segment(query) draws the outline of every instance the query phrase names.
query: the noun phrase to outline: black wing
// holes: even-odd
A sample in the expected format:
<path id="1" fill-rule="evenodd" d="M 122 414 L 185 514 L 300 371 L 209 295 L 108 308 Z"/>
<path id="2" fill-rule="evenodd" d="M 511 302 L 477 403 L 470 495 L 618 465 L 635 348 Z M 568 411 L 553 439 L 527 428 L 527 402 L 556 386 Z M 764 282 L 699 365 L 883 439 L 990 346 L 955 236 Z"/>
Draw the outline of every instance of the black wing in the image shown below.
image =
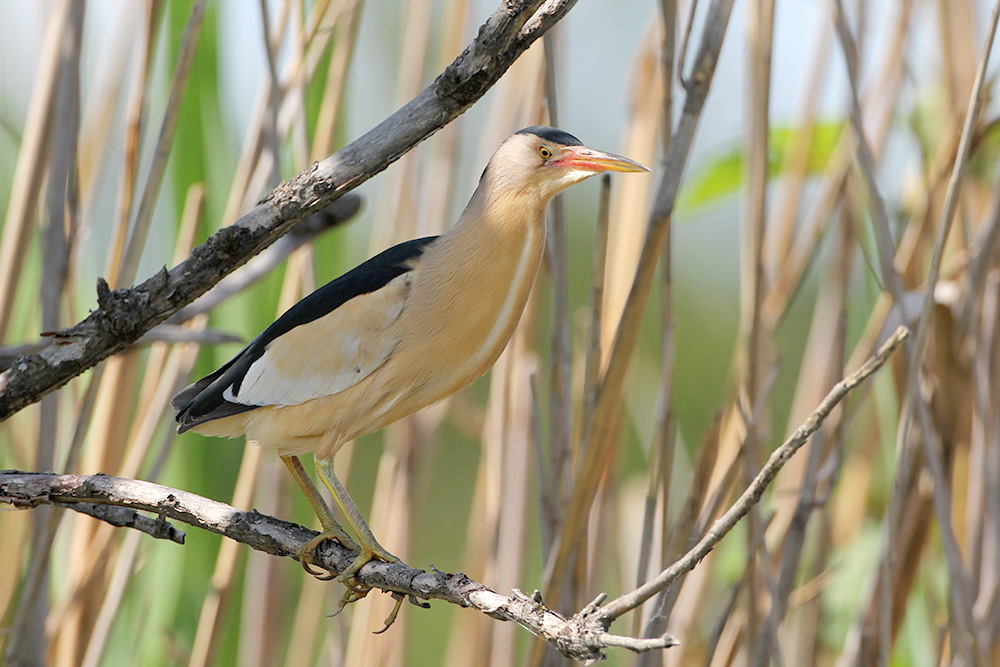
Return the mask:
<path id="1" fill-rule="evenodd" d="M 178 432 L 182 433 L 202 423 L 252 410 L 261 406 L 236 403 L 226 400 L 223 394 L 231 386 L 237 394 L 242 381 L 252 363 L 262 356 L 270 343 L 296 327 L 309 323 L 330 313 L 354 297 L 376 291 L 397 277 L 412 269 L 408 261 L 422 254 L 426 246 L 438 237 L 433 236 L 413 240 L 400 244 L 386 250 L 313 292 L 288 310 L 232 359 L 219 369 L 185 388 L 173 397 L 170 404 L 177 412 Z"/>

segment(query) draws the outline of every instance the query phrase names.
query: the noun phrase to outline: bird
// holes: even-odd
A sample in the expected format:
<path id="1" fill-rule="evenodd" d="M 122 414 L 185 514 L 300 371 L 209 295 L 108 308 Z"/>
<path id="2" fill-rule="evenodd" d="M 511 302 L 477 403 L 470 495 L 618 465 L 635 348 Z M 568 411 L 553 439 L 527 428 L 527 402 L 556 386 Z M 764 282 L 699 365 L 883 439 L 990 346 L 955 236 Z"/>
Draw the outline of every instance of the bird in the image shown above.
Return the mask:
<path id="1" fill-rule="evenodd" d="M 401 562 L 378 542 L 334 470 L 333 457 L 345 443 L 381 428 L 454 393 L 488 372 L 512 337 L 532 289 L 546 242 L 546 212 L 550 199 L 568 187 L 601 172 L 648 172 L 646 167 L 628 158 L 588 148 L 568 132 L 545 126 L 524 127 L 503 141 L 488 163 L 469 202 L 453 227 L 441 235 L 414 239 L 389 248 L 311 293 L 285 312 L 225 365 L 182 390 L 172 400 L 178 431 L 233 438 L 245 436 L 247 441 L 276 451 L 308 499 L 324 529 L 297 554 L 304 567 L 317 577 L 322 574 L 310 568 L 316 548 L 331 538 L 357 554 L 339 578 L 361 598 L 366 593 L 353 577 L 370 559 Z M 298 457 L 313 453 L 316 471 L 355 533 L 350 536 L 339 524 Z"/>

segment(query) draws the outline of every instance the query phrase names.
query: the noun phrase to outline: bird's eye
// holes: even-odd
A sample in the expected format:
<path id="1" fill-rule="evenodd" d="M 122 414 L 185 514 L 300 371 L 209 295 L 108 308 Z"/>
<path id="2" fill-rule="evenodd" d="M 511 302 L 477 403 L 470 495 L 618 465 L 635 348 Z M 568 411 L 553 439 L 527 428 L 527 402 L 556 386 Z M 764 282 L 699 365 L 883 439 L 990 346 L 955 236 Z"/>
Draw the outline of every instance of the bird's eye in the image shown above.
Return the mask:
<path id="1" fill-rule="evenodd" d="M 542 144 L 538 149 L 539 154 L 542 159 L 546 160 L 552 157 L 553 154 L 550 148 Z"/>

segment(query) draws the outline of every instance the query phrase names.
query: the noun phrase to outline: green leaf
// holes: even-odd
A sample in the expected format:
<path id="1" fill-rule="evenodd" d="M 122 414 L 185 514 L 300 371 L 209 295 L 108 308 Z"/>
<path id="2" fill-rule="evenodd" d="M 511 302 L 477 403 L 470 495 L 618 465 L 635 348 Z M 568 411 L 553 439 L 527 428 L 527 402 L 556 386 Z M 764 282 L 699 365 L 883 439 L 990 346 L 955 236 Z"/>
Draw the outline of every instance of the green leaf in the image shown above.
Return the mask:
<path id="1" fill-rule="evenodd" d="M 715 203 L 738 192 L 742 185 L 745 160 L 745 153 L 742 144 L 738 144 L 698 170 L 689 184 L 682 189 L 677 208 L 679 215 L 690 214 L 703 207 Z M 835 149 L 844 125 L 844 120 L 819 122 L 813 127 L 807 163 L 807 175 L 815 175 L 824 171 Z M 771 129 L 770 136 L 768 178 L 772 180 L 780 175 L 781 166 L 788 152 L 796 147 L 805 130 L 798 127 L 784 126 Z"/>

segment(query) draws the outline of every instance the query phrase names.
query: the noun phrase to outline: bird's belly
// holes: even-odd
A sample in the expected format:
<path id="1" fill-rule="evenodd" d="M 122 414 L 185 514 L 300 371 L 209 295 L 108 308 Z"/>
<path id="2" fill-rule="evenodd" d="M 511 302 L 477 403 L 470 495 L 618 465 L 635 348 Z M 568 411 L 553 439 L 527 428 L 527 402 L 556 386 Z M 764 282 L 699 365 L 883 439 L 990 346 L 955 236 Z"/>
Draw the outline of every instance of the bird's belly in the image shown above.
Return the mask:
<path id="1" fill-rule="evenodd" d="M 477 255 L 453 270 L 448 279 L 429 287 L 416 283 L 414 298 L 424 300 L 425 307 L 414 310 L 418 313 L 432 313 L 431 317 L 417 315 L 412 322 L 407 322 L 415 335 L 404 336 L 402 340 L 418 342 L 412 352 L 413 362 L 427 364 L 426 372 L 433 388 L 447 395 L 467 385 L 484 374 L 495 362 L 505 348 L 517 326 L 531 291 L 540 263 L 545 241 L 544 221 L 540 219 L 536 223 L 519 228 L 517 233 L 495 234 L 476 243 Z M 454 268 L 459 262 L 448 262 Z"/>
<path id="2" fill-rule="evenodd" d="M 332 457 L 345 442 L 375 431 L 440 400 L 466 386 L 485 373 L 501 353 L 510 335 L 506 335 L 489 349 L 478 348 L 474 359 L 470 350 L 449 344 L 446 336 L 430 342 L 420 353 L 403 346 L 384 365 L 360 383 L 338 393 L 287 406 L 266 406 L 206 425 L 211 427 L 222 421 L 239 420 L 240 425 L 232 424 L 231 433 L 213 432 L 209 434 L 234 437 L 242 433 L 260 446 L 276 449 L 283 456 L 313 453 L 322 458 Z"/>
<path id="3" fill-rule="evenodd" d="M 322 458 L 330 458 L 347 441 L 378 429 L 382 426 L 375 423 L 375 416 L 387 396 L 379 396 L 369 382 L 365 381 L 339 393 L 321 397 L 298 404 L 286 406 L 265 406 L 246 413 L 246 437 L 262 446 L 275 449 L 282 455 L 297 455 L 313 453 Z"/>

